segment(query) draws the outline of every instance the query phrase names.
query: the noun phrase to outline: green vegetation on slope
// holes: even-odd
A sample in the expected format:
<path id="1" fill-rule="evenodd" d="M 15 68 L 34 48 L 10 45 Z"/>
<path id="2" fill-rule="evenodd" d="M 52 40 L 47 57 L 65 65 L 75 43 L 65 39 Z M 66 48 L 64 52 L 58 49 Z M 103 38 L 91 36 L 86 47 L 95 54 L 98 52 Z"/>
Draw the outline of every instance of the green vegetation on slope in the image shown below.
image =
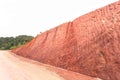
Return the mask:
<path id="1" fill-rule="evenodd" d="M 23 35 L 21 35 L 14 38 L 15 37 L 0 37 L 0 50 L 8 50 L 19 47 L 25 44 L 34 38 L 31 36 Z"/>

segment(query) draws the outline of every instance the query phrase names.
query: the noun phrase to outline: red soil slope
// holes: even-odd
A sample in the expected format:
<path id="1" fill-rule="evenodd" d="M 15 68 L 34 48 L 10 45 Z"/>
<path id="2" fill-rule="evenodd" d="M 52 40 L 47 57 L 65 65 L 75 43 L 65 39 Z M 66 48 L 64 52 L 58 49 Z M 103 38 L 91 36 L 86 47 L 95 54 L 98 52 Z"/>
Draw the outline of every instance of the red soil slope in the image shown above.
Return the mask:
<path id="1" fill-rule="evenodd" d="M 117 2 L 102 8 L 82 16 L 71 22 L 65 23 L 55 28 L 45 32 L 39 35 L 30 42 L 22 47 L 18 48 L 12 51 L 19 55 L 32 59 L 48 64 L 49 64 L 60 67 L 66 69 L 74 71 L 87 75 L 101 78 L 104 80 L 120 80 L 120 1 Z"/>

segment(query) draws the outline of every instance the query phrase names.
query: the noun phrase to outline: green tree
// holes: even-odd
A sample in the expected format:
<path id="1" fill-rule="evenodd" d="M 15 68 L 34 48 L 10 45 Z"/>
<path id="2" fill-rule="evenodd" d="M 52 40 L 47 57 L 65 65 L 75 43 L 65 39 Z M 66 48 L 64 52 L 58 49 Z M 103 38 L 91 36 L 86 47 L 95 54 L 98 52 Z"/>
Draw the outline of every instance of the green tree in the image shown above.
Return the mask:
<path id="1" fill-rule="evenodd" d="M 18 36 L 14 38 L 15 37 L 0 37 L 0 49 L 3 50 L 7 50 L 16 48 L 21 46 L 25 44 L 34 38 L 33 36 L 21 35 Z"/>

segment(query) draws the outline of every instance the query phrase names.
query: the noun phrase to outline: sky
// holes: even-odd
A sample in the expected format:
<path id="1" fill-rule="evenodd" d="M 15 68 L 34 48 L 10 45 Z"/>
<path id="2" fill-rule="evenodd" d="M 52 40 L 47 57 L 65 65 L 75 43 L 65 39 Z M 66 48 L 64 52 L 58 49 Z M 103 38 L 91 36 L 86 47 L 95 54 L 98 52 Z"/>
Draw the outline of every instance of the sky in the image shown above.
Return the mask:
<path id="1" fill-rule="evenodd" d="M 63 23 L 74 20 L 75 19 L 80 16 L 97 9 L 101 7 L 105 6 L 111 3 L 118 1 L 119 0 L 0 0 L 0 37 L 6 37 L 15 36 L 13 37 L 20 35 L 30 35 L 35 36 L 41 32 L 43 32 L 50 29 L 55 27 Z"/>

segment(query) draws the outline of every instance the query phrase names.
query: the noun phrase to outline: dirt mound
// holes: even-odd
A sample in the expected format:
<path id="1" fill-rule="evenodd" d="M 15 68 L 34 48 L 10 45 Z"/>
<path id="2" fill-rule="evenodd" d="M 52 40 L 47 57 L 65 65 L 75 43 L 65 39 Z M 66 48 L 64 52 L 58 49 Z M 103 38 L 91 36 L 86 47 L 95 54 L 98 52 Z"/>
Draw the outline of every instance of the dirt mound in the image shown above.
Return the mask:
<path id="1" fill-rule="evenodd" d="M 103 79 L 104 80 L 120 80 L 120 1 L 117 2 L 102 8 L 82 16 L 78 18 L 71 22 L 65 23 L 55 28 L 45 32 L 39 35 L 30 42 L 22 47 L 13 50 L 16 54 L 32 59 L 48 64 L 50 64 L 56 66 L 73 71 L 74 71 L 87 75 L 95 77 L 99 77 Z"/>

